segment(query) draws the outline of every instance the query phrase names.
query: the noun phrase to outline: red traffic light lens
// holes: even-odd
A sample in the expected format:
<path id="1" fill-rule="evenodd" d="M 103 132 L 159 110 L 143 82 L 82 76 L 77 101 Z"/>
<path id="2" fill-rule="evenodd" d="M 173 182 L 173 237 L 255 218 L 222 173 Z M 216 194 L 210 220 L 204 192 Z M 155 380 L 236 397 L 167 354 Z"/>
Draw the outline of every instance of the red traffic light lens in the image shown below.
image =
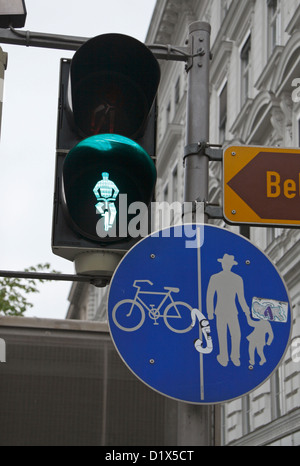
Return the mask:
<path id="1" fill-rule="evenodd" d="M 150 50 L 141 42 L 131 37 L 119 34 L 105 34 L 89 40 L 75 53 L 71 63 L 71 81 L 72 107 L 75 124 L 85 137 L 91 136 L 96 134 L 113 133 L 136 139 L 143 135 L 148 116 L 155 98 L 160 78 L 160 68 L 158 62 Z"/>

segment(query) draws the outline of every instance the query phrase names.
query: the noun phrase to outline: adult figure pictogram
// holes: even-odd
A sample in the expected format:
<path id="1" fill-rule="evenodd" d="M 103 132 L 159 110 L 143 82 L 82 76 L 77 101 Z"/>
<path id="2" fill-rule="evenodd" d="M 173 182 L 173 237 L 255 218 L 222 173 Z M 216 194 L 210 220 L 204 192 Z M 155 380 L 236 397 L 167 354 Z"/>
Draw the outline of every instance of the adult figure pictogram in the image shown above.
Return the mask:
<path id="1" fill-rule="evenodd" d="M 240 351 L 241 333 L 238 315 L 238 310 L 236 302 L 237 297 L 241 307 L 249 322 L 250 316 L 250 310 L 245 299 L 243 278 L 231 271 L 232 267 L 237 264 L 233 255 L 224 254 L 223 258 L 218 259 L 222 266 L 223 271 L 211 276 L 208 287 L 207 294 L 207 312 L 209 320 L 213 320 L 216 314 L 216 324 L 219 343 L 219 353 L 216 358 L 222 366 L 226 367 L 229 361 L 228 348 L 229 344 L 227 336 L 229 331 L 231 339 L 231 353 L 230 358 L 235 366 L 240 366 Z M 215 295 L 217 295 L 216 305 L 214 304 Z"/>

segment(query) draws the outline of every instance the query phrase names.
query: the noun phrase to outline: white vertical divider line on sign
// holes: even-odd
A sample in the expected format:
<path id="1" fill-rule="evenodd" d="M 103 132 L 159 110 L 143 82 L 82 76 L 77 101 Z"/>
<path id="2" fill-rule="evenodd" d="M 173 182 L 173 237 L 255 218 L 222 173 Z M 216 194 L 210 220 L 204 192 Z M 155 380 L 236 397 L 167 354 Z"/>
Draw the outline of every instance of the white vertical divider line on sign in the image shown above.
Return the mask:
<path id="1" fill-rule="evenodd" d="M 202 311 L 202 287 L 201 264 L 201 227 L 197 226 L 196 230 L 197 234 L 197 267 L 198 289 L 198 308 L 201 313 Z M 204 383 L 203 360 L 203 353 L 200 352 L 199 355 L 200 380 L 200 399 L 203 400 L 204 398 Z M 201 327 L 199 321 L 199 339 L 202 340 L 202 332 Z"/>

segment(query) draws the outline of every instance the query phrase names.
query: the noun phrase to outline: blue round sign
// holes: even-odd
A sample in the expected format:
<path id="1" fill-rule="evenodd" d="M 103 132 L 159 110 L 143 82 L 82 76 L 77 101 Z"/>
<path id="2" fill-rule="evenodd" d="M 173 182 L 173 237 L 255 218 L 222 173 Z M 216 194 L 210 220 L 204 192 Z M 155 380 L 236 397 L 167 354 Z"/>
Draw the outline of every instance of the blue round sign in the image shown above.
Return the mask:
<path id="1" fill-rule="evenodd" d="M 132 372 L 147 385 L 162 394 L 181 401 L 198 404 L 213 404 L 228 401 L 246 394 L 259 386 L 270 376 L 280 363 L 288 346 L 291 332 L 291 308 L 287 290 L 282 278 L 267 256 L 247 239 L 228 230 L 210 225 L 190 224 L 168 228 L 152 234 L 139 242 L 124 256 L 113 276 L 108 299 L 108 318 L 112 339 L 121 357 Z"/>

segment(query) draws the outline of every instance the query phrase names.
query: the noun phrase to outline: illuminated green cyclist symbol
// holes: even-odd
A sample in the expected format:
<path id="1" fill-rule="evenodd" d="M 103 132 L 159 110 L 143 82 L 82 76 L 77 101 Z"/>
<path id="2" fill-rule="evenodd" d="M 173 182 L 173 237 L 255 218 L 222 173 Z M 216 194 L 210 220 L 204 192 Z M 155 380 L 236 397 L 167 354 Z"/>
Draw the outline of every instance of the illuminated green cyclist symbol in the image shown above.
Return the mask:
<path id="1" fill-rule="evenodd" d="M 117 197 L 119 193 L 119 190 L 113 181 L 109 180 L 109 173 L 103 171 L 102 176 L 102 180 L 98 181 L 93 190 L 96 197 L 99 202 L 95 206 L 98 211 L 104 219 L 104 226 L 105 232 L 112 228 L 116 217 L 117 211 L 115 206 L 115 202 Z"/>

